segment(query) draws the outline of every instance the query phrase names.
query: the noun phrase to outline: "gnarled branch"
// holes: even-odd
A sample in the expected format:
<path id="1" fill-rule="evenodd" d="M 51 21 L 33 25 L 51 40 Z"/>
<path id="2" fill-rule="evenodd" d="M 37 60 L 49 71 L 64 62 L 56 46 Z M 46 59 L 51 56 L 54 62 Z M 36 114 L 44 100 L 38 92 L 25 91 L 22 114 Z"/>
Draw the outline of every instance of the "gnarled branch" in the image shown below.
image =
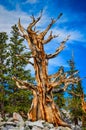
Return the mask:
<path id="1" fill-rule="evenodd" d="M 16 84 L 18 88 L 23 89 L 32 90 L 36 90 L 36 88 L 33 84 L 23 81 L 20 80 L 15 77 L 12 77 L 12 79 L 16 81 Z"/>
<path id="2" fill-rule="evenodd" d="M 62 69 L 60 70 L 56 73 L 48 76 L 49 79 L 56 78 L 58 78 L 62 73 L 63 72 Z"/>
<path id="3" fill-rule="evenodd" d="M 68 87 L 67 83 L 66 85 L 65 83 L 64 87 L 60 88 L 56 88 L 55 90 L 55 88 L 51 91 L 54 93 L 58 93 L 65 92 Z"/>
<path id="4" fill-rule="evenodd" d="M 58 19 L 51 19 L 51 22 L 45 30 L 38 35 L 40 37 L 41 37 L 42 40 L 44 37 L 50 29 L 55 22 L 56 24 L 56 22 L 62 15 L 62 13 L 60 13 L 58 17 L 56 18 Z"/>
<path id="5" fill-rule="evenodd" d="M 22 32 L 23 36 L 23 37 L 28 36 L 27 32 L 26 31 L 22 25 L 21 24 L 20 19 L 19 17 L 18 26 L 19 30 Z M 22 37 L 21 33 L 20 34 Z"/>
<path id="6" fill-rule="evenodd" d="M 54 38 L 58 37 L 60 35 L 52 35 L 52 31 L 51 31 L 49 36 L 47 40 L 43 40 L 42 43 L 45 44 L 49 42 Z"/>
<path id="7" fill-rule="evenodd" d="M 65 43 L 69 40 L 70 35 L 68 35 L 67 38 L 64 39 L 61 43 L 59 48 L 57 48 L 56 52 L 52 54 L 47 55 L 47 59 L 50 59 L 55 57 L 63 50 L 65 46 L 64 47 Z"/>
<path id="8" fill-rule="evenodd" d="M 27 29 L 28 30 L 32 30 L 32 27 L 35 26 L 36 23 L 41 19 L 43 10 L 42 9 L 40 15 L 36 20 L 33 14 L 31 17 L 32 21 L 32 23 L 30 23 Z"/>
<path id="9" fill-rule="evenodd" d="M 60 86 L 63 82 L 64 86 L 63 90 L 65 91 L 66 90 L 68 85 L 76 83 L 81 80 L 80 78 L 76 77 L 74 77 L 74 74 L 78 73 L 78 71 L 76 72 L 71 76 L 67 76 L 67 73 L 64 73 L 64 74 L 60 76 L 58 81 L 52 82 L 50 83 L 50 87 L 48 88 L 48 92 L 49 91 L 55 87 Z"/>

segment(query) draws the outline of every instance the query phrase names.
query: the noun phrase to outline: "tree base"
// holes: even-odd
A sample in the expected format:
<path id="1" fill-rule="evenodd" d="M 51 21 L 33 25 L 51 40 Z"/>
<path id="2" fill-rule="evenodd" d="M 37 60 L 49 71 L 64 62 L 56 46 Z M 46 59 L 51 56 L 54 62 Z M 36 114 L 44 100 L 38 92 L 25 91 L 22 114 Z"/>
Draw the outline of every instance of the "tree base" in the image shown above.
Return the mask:
<path id="1" fill-rule="evenodd" d="M 33 100 L 31 108 L 27 115 L 28 115 L 28 119 L 32 121 L 42 120 L 46 120 L 44 121 L 51 123 L 55 126 L 60 126 L 69 127 L 70 129 L 70 125 L 69 125 L 62 120 L 61 117 L 60 113 L 54 102 L 55 101 L 43 103 L 41 99 L 39 101 L 36 95 L 34 99 L 33 97 Z"/>

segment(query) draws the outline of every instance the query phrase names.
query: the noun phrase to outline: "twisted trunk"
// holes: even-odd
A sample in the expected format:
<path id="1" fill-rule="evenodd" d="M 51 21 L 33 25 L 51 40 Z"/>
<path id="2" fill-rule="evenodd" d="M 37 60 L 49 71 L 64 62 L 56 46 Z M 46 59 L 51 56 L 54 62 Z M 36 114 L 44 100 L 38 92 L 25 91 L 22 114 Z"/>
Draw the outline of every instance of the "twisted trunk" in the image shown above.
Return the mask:
<path id="1" fill-rule="evenodd" d="M 52 89 L 50 90 L 49 91 L 50 86 L 50 82 L 49 80 L 47 71 L 48 61 L 46 57 L 46 54 L 45 54 L 43 46 L 41 42 L 38 42 L 36 41 L 38 40 L 34 41 L 35 44 L 37 42 L 36 46 L 36 48 L 39 50 L 33 51 L 32 50 L 32 54 L 34 58 L 34 67 L 35 73 L 37 84 L 37 89 L 35 92 L 33 89 L 33 97 L 34 95 L 31 108 L 28 114 L 28 118 L 32 120 L 33 121 L 41 119 L 54 124 L 57 126 L 57 125 L 68 126 L 70 126 L 63 121 L 61 119 L 60 113 L 56 106 L 54 102 L 52 93 Z"/>

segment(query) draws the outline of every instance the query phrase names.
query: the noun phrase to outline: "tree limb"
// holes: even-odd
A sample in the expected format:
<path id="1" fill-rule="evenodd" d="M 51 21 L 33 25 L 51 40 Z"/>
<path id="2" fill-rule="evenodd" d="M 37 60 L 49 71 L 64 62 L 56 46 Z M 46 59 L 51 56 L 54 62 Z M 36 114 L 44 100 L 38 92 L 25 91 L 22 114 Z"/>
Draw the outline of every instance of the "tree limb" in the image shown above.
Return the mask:
<path id="1" fill-rule="evenodd" d="M 32 21 L 32 23 L 30 23 L 27 29 L 28 30 L 32 30 L 32 27 L 35 26 L 36 23 L 40 20 L 42 16 L 43 11 L 42 9 L 40 15 L 36 20 L 33 14 L 31 17 Z"/>
<path id="2" fill-rule="evenodd" d="M 50 87 L 48 88 L 48 92 L 49 91 L 54 88 L 61 85 L 63 82 L 64 86 L 63 91 L 65 91 L 66 90 L 68 85 L 76 83 L 81 80 L 80 78 L 76 77 L 74 77 L 74 74 L 78 73 L 78 71 L 76 72 L 72 75 L 71 76 L 67 76 L 67 73 L 64 74 L 60 76 L 58 81 L 52 82 L 50 83 Z"/>
<path id="3" fill-rule="evenodd" d="M 51 19 L 51 22 L 45 30 L 39 34 L 39 38 L 40 36 L 43 40 L 44 37 L 50 29 L 55 22 L 56 24 L 56 22 L 62 15 L 62 14 L 61 12 L 55 21 L 55 19 Z"/>
<path id="4" fill-rule="evenodd" d="M 64 87 L 60 88 L 56 88 L 55 90 L 55 88 L 51 91 L 54 93 L 58 93 L 65 92 L 68 87 L 68 85 L 64 85 Z"/>
<path id="5" fill-rule="evenodd" d="M 27 60 L 20 55 L 16 54 L 16 56 L 28 63 L 32 65 L 33 67 L 34 65 L 31 61 Z"/>
<path id="6" fill-rule="evenodd" d="M 61 43 L 59 48 L 57 48 L 56 52 L 52 54 L 47 55 L 47 59 L 50 59 L 55 57 L 63 50 L 65 46 L 64 45 L 69 39 L 70 35 L 68 35 L 67 38 L 64 39 Z"/>
<path id="7" fill-rule="evenodd" d="M 43 40 L 42 43 L 43 44 L 45 44 L 49 42 L 54 38 L 58 37 L 60 35 L 52 35 L 52 31 L 51 31 L 49 36 L 47 40 Z"/>
<path id="8" fill-rule="evenodd" d="M 20 18 L 18 22 L 18 26 L 19 30 L 23 33 L 21 34 L 20 32 L 20 36 L 21 36 L 26 39 L 31 50 L 33 50 L 31 41 L 27 32 L 23 27 L 20 22 Z M 23 35 L 22 36 L 22 34 L 23 34 Z"/>
<path id="9" fill-rule="evenodd" d="M 62 69 L 60 70 L 56 73 L 48 76 L 49 79 L 56 78 L 58 78 L 62 73 Z"/>
<path id="10" fill-rule="evenodd" d="M 30 90 L 35 90 L 36 88 L 33 84 L 25 82 L 25 81 L 18 80 L 16 77 L 12 77 L 12 79 L 16 81 L 16 84 L 18 88 Z"/>
<path id="11" fill-rule="evenodd" d="M 18 26 L 19 30 L 23 33 L 21 34 L 20 32 L 20 36 L 24 37 L 29 35 L 27 33 L 26 31 L 23 26 L 22 26 L 20 22 L 20 18 L 19 17 Z M 23 34 L 23 35 L 22 36 L 22 34 Z"/>

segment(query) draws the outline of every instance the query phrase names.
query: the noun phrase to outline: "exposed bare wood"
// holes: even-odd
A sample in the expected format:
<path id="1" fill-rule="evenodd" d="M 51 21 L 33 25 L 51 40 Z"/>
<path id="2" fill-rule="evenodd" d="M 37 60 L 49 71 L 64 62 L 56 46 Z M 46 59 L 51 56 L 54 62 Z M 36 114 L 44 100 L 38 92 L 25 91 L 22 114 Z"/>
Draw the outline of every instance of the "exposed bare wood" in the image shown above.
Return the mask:
<path id="1" fill-rule="evenodd" d="M 42 16 L 43 11 L 42 9 L 40 15 L 36 20 L 33 14 L 31 17 L 32 21 L 32 23 L 30 23 L 27 29 L 28 30 L 32 30 L 32 27 L 36 25 L 36 23 L 40 20 Z"/>
<path id="2" fill-rule="evenodd" d="M 16 81 L 16 84 L 18 88 L 22 89 L 35 90 L 36 90 L 36 88 L 33 84 L 20 80 L 15 77 L 12 77 L 13 80 Z"/>
<path id="3" fill-rule="evenodd" d="M 56 22 L 62 15 L 62 13 L 60 13 L 58 17 L 56 18 L 58 19 L 53 19 L 52 17 L 51 22 L 45 30 L 38 35 L 39 38 L 41 35 L 41 39 L 45 38 L 44 37 L 50 29 L 55 22 L 56 24 Z"/>
<path id="4" fill-rule="evenodd" d="M 58 78 L 62 73 L 62 69 L 60 70 L 56 73 L 48 76 L 49 79 L 56 78 L 54 77 Z"/>
<path id="5" fill-rule="evenodd" d="M 22 32 L 23 36 L 27 35 L 27 33 L 23 26 L 21 25 L 20 20 L 20 18 L 18 22 L 18 27 L 21 32 Z"/>
<path id="6" fill-rule="evenodd" d="M 49 91 L 55 87 L 58 86 L 60 86 L 63 82 L 64 86 L 63 91 L 65 91 L 66 90 L 68 85 L 71 84 L 78 83 L 76 82 L 80 81 L 80 78 L 76 77 L 73 77 L 73 75 L 69 76 L 67 76 L 67 73 L 65 73 L 58 78 L 61 78 L 57 81 L 53 82 L 51 82 L 47 91 Z M 76 72 L 75 73 L 76 75 Z"/>
<path id="7" fill-rule="evenodd" d="M 86 103 L 84 97 L 84 93 L 83 93 L 80 98 L 81 98 L 81 101 L 82 109 L 86 114 Z"/>
<path id="8" fill-rule="evenodd" d="M 82 93 L 80 97 L 81 99 L 81 107 L 83 112 L 82 117 L 82 126 L 85 127 L 86 125 L 86 102 L 84 97 L 84 93 Z"/>
<path id="9" fill-rule="evenodd" d="M 64 92 L 63 88 L 53 88 L 52 93 L 56 94 L 54 93 L 60 93 Z"/>
<path id="10" fill-rule="evenodd" d="M 20 18 L 18 22 L 18 27 L 21 32 L 20 35 L 27 40 L 29 46 L 31 50 L 33 50 L 31 41 L 27 32 L 21 24 L 20 22 Z M 22 34 L 21 35 L 21 33 L 22 33 Z"/>
<path id="11" fill-rule="evenodd" d="M 71 36 L 69 35 L 68 34 L 67 38 L 64 39 L 61 43 L 59 48 L 57 48 L 56 52 L 53 54 L 51 54 L 47 55 L 47 59 L 50 59 L 55 57 L 64 49 L 65 45 L 65 44 L 69 38 Z"/>
<path id="12" fill-rule="evenodd" d="M 43 44 L 45 44 L 49 42 L 53 39 L 59 36 L 60 35 L 52 35 L 52 31 L 51 31 L 49 36 L 48 39 L 42 41 Z"/>

